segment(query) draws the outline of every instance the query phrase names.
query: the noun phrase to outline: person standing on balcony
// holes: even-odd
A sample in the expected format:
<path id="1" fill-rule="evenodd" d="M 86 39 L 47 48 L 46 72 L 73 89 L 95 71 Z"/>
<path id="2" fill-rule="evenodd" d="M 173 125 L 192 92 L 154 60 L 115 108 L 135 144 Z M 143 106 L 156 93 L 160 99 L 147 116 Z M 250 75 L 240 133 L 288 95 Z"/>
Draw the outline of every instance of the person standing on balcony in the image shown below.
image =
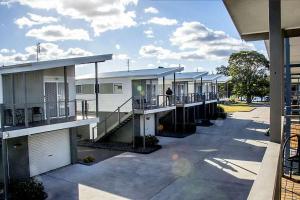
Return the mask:
<path id="1" fill-rule="evenodd" d="M 166 92 L 167 100 L 169 102 L 167 102 L 169 105 L 170 107 L 172 103 L 171 104 L 171 99 L 173 92 L 170 88 L 169 86 Z"/>

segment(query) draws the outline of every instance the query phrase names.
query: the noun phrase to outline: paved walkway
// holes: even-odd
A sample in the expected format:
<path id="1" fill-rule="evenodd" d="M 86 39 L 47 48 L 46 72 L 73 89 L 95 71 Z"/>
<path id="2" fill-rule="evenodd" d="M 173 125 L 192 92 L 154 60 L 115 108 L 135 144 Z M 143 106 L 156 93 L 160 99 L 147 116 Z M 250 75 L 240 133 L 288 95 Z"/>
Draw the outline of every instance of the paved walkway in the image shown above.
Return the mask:
<path id="1" fill-rule="evenodd" d="M 50 199 L 76 200 L 117 199 L 158 200 L 189 199 L 194 200 L 205 199 L 246 199 L 256 176 L 269 138 L 263 135 L 268 126 L 269 108 L 260 107 L 249 113 L 236 113 L 224 121 L 216 121 L 214 126 L 196 128 L 198 133 L 182 139 L 166 138 L 160 138 L 163 148 L 149 155 L 145 155 L 130 153 L 124 153 L 91 166 L 86 166 L 78 164 L 66 167 L 41 176 Z"/>

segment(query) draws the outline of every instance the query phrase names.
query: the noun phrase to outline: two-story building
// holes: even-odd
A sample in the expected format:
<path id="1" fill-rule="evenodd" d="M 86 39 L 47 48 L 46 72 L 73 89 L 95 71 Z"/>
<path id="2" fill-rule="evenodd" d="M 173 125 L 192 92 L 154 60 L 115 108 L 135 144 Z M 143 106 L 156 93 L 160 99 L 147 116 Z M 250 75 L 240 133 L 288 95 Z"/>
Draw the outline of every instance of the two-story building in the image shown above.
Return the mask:
<path id="1" fill-rule="evenodd" d="M 77 127 L 96 123 L 100 120 L 95 116 L 88 118 L 83 118 L 77 113 L 84 113 L 76 99 L 75 84 L 75 65 L 93 63 L 95 64 L 97 70 L 97 62 L 104 62 L 111 59 L 113 55 L 100 55 L 93 56 L 27 63 L 0 67 L 0 94 L 1 116 L 1 132 L 0 132 L 2 151 L 1 158 L 1 180 L 4 184 L 4 191 L 7 191 L 8 182 L 27 178 L 35 176 L 57 168 L 62 167 L 77 162 Z"/>

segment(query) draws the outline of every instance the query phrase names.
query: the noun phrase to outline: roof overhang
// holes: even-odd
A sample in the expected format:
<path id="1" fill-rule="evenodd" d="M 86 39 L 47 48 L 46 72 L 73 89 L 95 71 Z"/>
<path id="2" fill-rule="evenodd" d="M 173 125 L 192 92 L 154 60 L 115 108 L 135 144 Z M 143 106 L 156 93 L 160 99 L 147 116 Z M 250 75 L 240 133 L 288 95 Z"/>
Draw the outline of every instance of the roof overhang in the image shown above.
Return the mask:
<path id="1" fill-rule="evenodd" d="M 223 84 L 224 84 L 230 81 L 231 79 L 232 81 L 232 77 L 230 76 L 222 76 L 216 80 L 218 81 L 216 82 Z"/>
<path id="2" fill-rule="evenodd" d="M 197 80 L 204 76 L 208 74 L 209 73 L 205 71 L 203 72 L 186 72 L 176 73 L 176 81 L 188 82 Z M 168 80 L 173 80 L 173 76 L 170 75 L 165 78 Z"/>
<path id="3" fill-rule="evenodd" d="M 185 69 L 182 67 L 176 67 L 171 68 L 157 68 L 140 70 L 120 71 L 116 71 L 103 73 L 99 73 L 98 75 L 100 79 L 115 78 L 125 78 L 133 80 L 148 79 L 156 79 L 162 77 L 167 76 L 174 73 L 183 71 Z M 92 79 L 93 78 L 89 73 L 88 75 L 84 75 L 76 78 L 76 80 Z"/>
<path id="4" fill-rule="evenodd" d="M 0 67 L 0 74 L 9 74 L 23 72 L 42 70 L 61 67 L 68 66 L 76 65 L 93 63 L 100 62 L 104 62 L 107 60 L 111 60 L 112 58 L 112 54 L 107 54 L 103 55 L 100 55 L 83 57 L 79 57 L 63 59 L 44 61 L 36 62 L 20 64 L 7 66 Z"/>
<path id="5" fill-rule="evenodd" d="M 217 74 L 215 75 L 209 75 L 202 77 L 202 82 L 205 83 L 210 83 L 216 81 L 218 82 L 218 78 L 222 77 L 222 75 L 218 74 L 220 75 Z M 200 80 L 201 80 L 201 78 L 197 79 Z"/>
<path id="6" fill-rule="evenodd" d="M 231 17 L 233 22 L 239 33 L 242 39 L 249 41 L 252 40 L 267 40 L 269 37 L 269 0 L 222 0 Z M 300 0 L 281 0 L 281 8 L 282 18 L 281 22 L 283 33 L 286 37 L 295 37 L 300 36 Z"/>

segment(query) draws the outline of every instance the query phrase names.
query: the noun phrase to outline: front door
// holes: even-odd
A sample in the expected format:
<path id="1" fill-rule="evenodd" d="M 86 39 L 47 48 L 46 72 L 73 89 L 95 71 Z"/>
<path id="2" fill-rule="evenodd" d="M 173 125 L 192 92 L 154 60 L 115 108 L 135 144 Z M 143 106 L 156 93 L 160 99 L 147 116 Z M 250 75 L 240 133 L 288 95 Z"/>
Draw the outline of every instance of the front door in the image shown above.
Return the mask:
<path id="1" fill-rule="evenodd" d="M 45 85 L 45 96 L 47 104 L 46 106 L 46 110 L 49 109 L 49 113 L 50 117 L 57 117 L 58 113 L 57 112 L 58 109 L 57 104 L 57 83 L 53 82 L 46 82 Z"/>

